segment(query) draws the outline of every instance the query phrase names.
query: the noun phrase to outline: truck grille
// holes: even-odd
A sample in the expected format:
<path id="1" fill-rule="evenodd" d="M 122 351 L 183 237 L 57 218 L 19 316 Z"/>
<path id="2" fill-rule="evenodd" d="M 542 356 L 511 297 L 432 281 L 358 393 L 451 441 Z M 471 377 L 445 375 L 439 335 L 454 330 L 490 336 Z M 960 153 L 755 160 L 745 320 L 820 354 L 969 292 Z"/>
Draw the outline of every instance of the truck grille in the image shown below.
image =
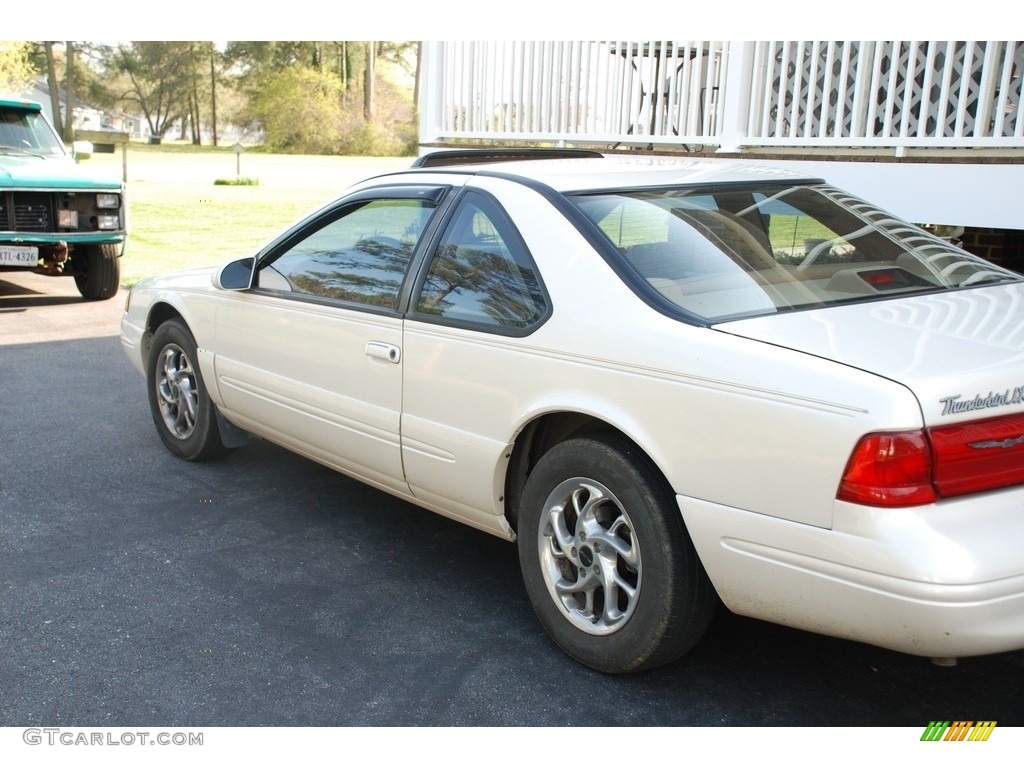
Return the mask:
<path id="1" fill-rule="evenodd" d="M 28 193 L 19 192 L 0 195 L 0 228 L 11 231 L 34 232 L 54 232 L 56 227 L 54 217 L 52 196 L 46 193 Z"/>

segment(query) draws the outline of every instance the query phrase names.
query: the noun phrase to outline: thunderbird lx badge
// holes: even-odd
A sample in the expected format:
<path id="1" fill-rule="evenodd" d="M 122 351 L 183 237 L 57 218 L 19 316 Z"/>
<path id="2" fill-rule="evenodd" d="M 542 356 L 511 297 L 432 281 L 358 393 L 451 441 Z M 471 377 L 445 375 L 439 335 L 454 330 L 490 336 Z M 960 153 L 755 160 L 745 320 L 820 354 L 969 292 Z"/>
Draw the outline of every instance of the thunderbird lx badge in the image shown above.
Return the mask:
<path id="1" fill-rule="evenodd" d="M 1012 391 L 1008 389 L 1002 394 L 990 392 L 986 398 L 979 394 L 969 400 L 964 400 L 961 394 L 952 395 L 939 399 L 943 406 L 942 416 L 997 407 L 1013 405 L 1024 403 L 1024 387 L 1015 387 Z"/>

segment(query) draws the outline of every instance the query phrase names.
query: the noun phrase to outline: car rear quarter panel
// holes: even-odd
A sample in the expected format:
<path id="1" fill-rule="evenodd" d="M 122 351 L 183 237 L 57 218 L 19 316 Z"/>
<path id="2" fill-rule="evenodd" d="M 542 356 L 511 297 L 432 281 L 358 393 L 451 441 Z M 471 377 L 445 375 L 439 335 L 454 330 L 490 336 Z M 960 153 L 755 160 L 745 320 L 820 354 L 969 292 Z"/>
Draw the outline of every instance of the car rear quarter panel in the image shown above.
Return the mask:
<path id="1" fill-rule="evenodd" d="M 722 328 L 730 333 L 803 350 L 820 357 L 840 361 L 902 383 L 917 394 L 926 424 L 932 426 L 1024 411 L 1024 338 L 1019 311 L 1024 302 L 1024 283 L 984 285 L 961 290 L 902 297 L 894 300 L 858 303 L 773 317 L 761 317 L 723 324 Z M 951 399 L 967 407 L 976 399 L 989 402 L 958 410 L 947 406 Z"/>

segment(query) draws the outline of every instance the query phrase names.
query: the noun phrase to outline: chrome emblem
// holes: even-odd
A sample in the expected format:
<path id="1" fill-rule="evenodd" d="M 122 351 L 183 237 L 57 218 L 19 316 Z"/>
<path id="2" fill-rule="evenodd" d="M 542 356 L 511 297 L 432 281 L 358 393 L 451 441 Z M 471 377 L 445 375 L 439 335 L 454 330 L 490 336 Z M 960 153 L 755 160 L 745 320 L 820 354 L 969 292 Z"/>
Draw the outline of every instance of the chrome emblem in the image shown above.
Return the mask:
<path id="1" fill-rule="evenodd" d="M 1024 434 L 1016 438 L 1009 438 L 1001 441 L 993 440 L 981 441 L 973 443 L 969 443 L 968 447 L 976 449 L 1001 448 L 1010 448 L 1019 445 L 1024 444 Z"/>
<path id="2" fill-rule="evenodd" d="M 1018 405 L 1024 403 L 1024 386 L 1008 389 L 1001 393 L 990 391 L 987 396 L 983 396 L 979 393 L 972 398 L 965 399 L 962 394 L 951 395 L 938 399 L 943 408 L 941 415 L 944 416 L 991 408 Z"/>

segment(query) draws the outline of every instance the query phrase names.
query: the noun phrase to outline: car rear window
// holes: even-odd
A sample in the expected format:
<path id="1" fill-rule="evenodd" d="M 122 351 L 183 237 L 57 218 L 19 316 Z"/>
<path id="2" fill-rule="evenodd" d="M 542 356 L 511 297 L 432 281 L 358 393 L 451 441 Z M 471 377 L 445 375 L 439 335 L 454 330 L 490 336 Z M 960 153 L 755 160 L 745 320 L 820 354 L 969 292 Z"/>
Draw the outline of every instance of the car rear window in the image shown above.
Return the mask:
<path id="1" fill-rule="evenodd" d="M 574 196 L 573 202 L 603 233 L 631 275 L 685 312 L 712 321 L 910 294 L 966 288 L 988 283 L 1020 280 L 1020 276 L 970 254 L 933 235 L 830 186 L 816 185 L 638 190 Z"/>

